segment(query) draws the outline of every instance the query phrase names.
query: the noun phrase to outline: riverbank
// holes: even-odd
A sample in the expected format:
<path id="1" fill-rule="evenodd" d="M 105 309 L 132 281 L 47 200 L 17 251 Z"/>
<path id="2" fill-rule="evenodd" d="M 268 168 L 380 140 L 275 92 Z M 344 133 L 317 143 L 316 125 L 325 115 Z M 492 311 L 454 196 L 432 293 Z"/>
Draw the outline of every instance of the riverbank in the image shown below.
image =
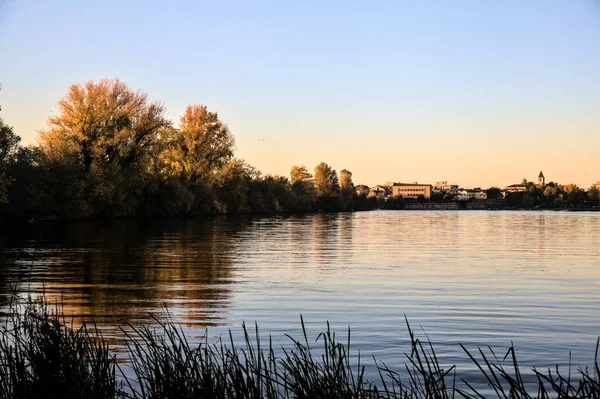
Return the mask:
<path id="1" fill-rule="evenodd" d="M 418 337 L 406 322 L 411 344 L 405 370 L 391 370 L 375 360 L 380 378 L 374 381 L 367 380 L 361 358 L 351 351 L 350 329 L 344 334 L 336 335 L 328 326 L 314 343 L 310 342 L 303 322 L 299 341 L 290 336 L 288 344 L 278 351 L 271 337 L 265 347 L 257 327 L 244 329 L 245 342 L 238 347 L 231 336 L 215 343 L 206 342 L 197 346 L 191 345 L 178 325 L 166 323 L 155 329 L 147 327 L 124 327 L 123 332 L 127 342 L 127 362 L 117 362 L 116 353 L 94 326 L 74 328 L 67 323 L 68 315 L 62 314 L 60 308 L 50 308 L 42 301 L 28 301 L 23 304 L 13 302 L 3 327 L 0 342 L 0 398 L 261 398 L 396 398 L 419 397 L 427 398 L 538 397 L 596 398 L 600 396 L 600 386 L 597 342 L 593 370 L 580 369 L 575 377 L 570 370 L 542 371 L 534 368 L 532 376 L 520 369 L 514 347 L 509 348 L 503 361 L 491 349 L 474 353 L 461 346 L 465 354 L 479 370 L 479 377 L 458 382 L 456 366 L 442 367 L 432 343 Z"/>
<path id="2" fill-rule="evenodd" d="M 0 220 L 0 228 L 9 226 L 12 228 L 16 225 L 43 223 L 101 222 L 107 222 L 132 220 L 145 221 L 202 219 L 220 217 L 238 217 L 285 216 L 311 215 L 321 213 L 328 214 L 394 210 L 395 211 L 466 211 L 511 211 L 515 212 L 526 211 L 578 212 L 600 212 L 600 207 L 562 208 L 543 207 L 525 208 L 508 207 L 501 201 L 479 200 L 481 201 L 427 202 L 404 202 L 402 206 L 369 208 L 365 209 L 357 209 L 349 211 L 275 212 L 247 212 L 228 214 L 180 215 L 146 217 L 139 216 L 101 218 L 97 217 L 69 219 L 61 219 L 57 217 L 25 218 L 13 218 L 6 220 Z"/>

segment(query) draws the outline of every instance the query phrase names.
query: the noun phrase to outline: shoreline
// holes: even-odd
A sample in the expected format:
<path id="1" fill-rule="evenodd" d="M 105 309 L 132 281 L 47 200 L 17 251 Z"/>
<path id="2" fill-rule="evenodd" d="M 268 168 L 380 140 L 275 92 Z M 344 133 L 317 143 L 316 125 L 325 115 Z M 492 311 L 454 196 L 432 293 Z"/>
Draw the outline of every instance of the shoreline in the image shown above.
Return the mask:
<path id="1" fill-rule="evenodd" d="M 10 226 L 14 223 L 19 223 L 25 225 L 33 225 L 47 223 L 101 222 L 107 222 L 133 220 L 143 221 L 179 220 L 202 219 L 220 217 L 241 217 L 285 216 L 328 214 L 354 213 L 376 211 L 493 211 L 524 212 L 541 212 L 545 211 L 558 212 L 600 212 L 600 208 L 595 207 L 579 208 L 539 208 L 541 207 L 530 208 L 491 207 L 484 204 L 473 203 L 470 207 L 466 202 L 464 207 L 460 202 L 449 203 L 405 203 L 403 208 L 395 209 L 376 208 L 374 209 L 365 209 L 346 211 L 326 211 L 304 212 L 243 212 L 237 213 L 184 215 L 153 217 L 132 216 L 107 218 L 93 217 L 77 219 L 63 219 L 56 217 L 21 219 L 17 218 L 0 221 L 0 228 Z"/>

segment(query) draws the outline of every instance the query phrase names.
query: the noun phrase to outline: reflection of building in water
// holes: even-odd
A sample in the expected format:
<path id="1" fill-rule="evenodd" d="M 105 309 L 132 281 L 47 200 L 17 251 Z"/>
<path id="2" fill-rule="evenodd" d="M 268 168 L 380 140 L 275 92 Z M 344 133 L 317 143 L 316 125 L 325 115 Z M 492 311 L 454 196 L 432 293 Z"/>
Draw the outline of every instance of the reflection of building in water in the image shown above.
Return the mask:
<path id="1" fill-rule="evenodd" d="M 539 214 L 537 218 L 537 223 L 538 231 L 536 235 L 537 244 L 537 248 L 540 250 L 544 250 L 546 245 L 546 240 L 547 242 L 548 238 L 546 235 L 546 229 L 545 222 L 546 224 L 546 219 L 545 215 L 544 215 Z"/>
<path id="2" fill-rule="evenodd" d="M 313 215 L 294 215 L 289 218 L 287 223 L 289 234 L 289 240 L 290 256 L 292 257 L 293 264 L 303 264 L 308 256 L 310 256 L 313 249 L 312 244 L 313 240 L 311 228 L 314 219 Z"/>
<path id="3" fill-rule="evenodd" d="M 76 322 L 94 319 L 100 325 L 119 326 L 126 322 L 134 324 L 151 322 L 150 312 L 162 318 L 165 307 L 178 322 L 191 325 L 205 325 L 220 324 L 223 309 L 228 307 L 231 296 L 232 269 L 233 235 L 245 224 L 214 218 L 201 223 L 189 221 L 141 227 L 130 222 L 114 222 L 107 228 L 79 226 L 69 226 L 82 230 L 80 235 L 56 235 L 50 244 L 40 243 L 31 273 L 31 288 L 37 292 L 45 291 L 46 297 L 52 302 L 62 301 L 65 313 Z M 29 287 L 22 283 L 19 289 L 23 292 Z"/>
<path id="4" fill-rule="evenodd" d="M 354 213 L 336 213 L 334 214 L 318 214 L 313 216 L 313 254 L 317 263 L 324 264 L 330 264 L 352 256 L 353 219 Z"/>

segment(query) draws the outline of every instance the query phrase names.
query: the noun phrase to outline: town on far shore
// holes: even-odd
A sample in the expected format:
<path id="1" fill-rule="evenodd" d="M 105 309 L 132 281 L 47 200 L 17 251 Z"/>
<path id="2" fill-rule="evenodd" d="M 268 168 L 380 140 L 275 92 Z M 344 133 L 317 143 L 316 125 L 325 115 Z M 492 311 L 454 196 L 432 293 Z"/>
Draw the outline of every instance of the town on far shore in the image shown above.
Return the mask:
<path id="1" fill-rule="evenodd" d="M 389 182 L 371 187 L 360 185 L 355 186 L 357 195 L 365 196 L 382 201 L 387 201 L 391 199 L 400 199 L 407 200 L 404 204 L 404 209 L 493 209 L 516 208 L 558 209 L 569 208 L 597 210 L 600 198 L 600 181 L 596 182 L 587 191 L 574 184 L 562 185 L 551 181 L 547 182 L 542 170 L 535 181 L 522 180 L 522 182 L 509 185 L 503 188 L 491 187 L 484 189 L 479 187 L 470 189 L 463 188 L 456 184 L 450 184 L 446 181 L 438 181 L 433 184 L 420 184 L 416 182 L 407 183 L 401 182 Z"/>

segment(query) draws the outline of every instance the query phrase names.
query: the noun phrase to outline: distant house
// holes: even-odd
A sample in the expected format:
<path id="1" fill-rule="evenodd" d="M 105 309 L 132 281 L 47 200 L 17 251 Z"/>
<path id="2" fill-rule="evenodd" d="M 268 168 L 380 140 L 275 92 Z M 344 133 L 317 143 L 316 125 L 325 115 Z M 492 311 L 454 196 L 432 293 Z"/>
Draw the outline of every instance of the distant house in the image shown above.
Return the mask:
<path id="1" fill-rule="evenodd" d="M 433 189 L 433 193 L 438 194 L 448 194 L 454 196 L 458 195 L 459 187 L 458 185 L 450 185 L 445 181 L 437 181 L 434 186 Z"/>
<path id="2" fill-rule="evenodd" d="M 368 196 L 371 197 L 382 198 L 384 199 L 390 196 L 391 192 L 390 188 L 389 186 L 385 186 L 377 185 L 379 186 L 371 187 Z"/>
<path id="3" fill-rule="evenodd" d="M 476 200 L 483 200 L 487 199 L 487 193 L 484 191 L 480 189 L 475 189 L 473 190 L 469 190 L 469 196 Z"/>
<path id="4" fill-rule="evenodd" d="M 370 189 L 368 186 L 364 185 L 357 185 L 356 187 L 355 185 L 356 194 L 359 195 L 367 195 L 370 193 Z"/>
<path id="5" fill-rule="evenodd" d="M 600 190 L 600 181 L 597 181 L 594 185 L 593 183 L 593 187 L 594 187 L 599 190 Z"/>
<path id="6" fill-rule="evenodd" d="M 507 186 L 500 191 L 503 193 L 507 193 L 524 192 L 528 191 L 530 185 L 526 184 L 514 184 L 512 185 Z"/>
<path id="7" fill-rule="evenodd" d="M 432 190 L 432 186 L 428 184 L 419 184 L 415 182 L 413 183 L 393 183 L 392 190 L 392 195 L 396 196 L 400 195 L 405 198 L 417 198 L 422 195 L 423 197 L 427 199 L 431 197 Z"/>
<path id="8" fill-rule="evenodd" d="M 473 189 L 460 189 L 456 198 L 461 201 L 466 201 L 472 199 L 479 200 L 483 200 L 487 199 L 487 193 L 479 188 L 475 188 Z"/>
<path id="9" fill-rule="evenodd" d="M 460 188 L 455 196 L 455 199 L 461 201 L 468 201 L 470 198 L 468 192 L 468 190 L 461 188 Z"/>

